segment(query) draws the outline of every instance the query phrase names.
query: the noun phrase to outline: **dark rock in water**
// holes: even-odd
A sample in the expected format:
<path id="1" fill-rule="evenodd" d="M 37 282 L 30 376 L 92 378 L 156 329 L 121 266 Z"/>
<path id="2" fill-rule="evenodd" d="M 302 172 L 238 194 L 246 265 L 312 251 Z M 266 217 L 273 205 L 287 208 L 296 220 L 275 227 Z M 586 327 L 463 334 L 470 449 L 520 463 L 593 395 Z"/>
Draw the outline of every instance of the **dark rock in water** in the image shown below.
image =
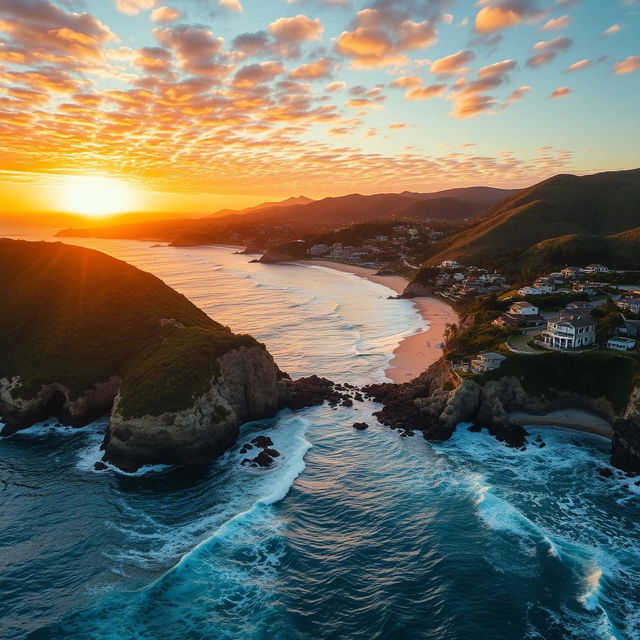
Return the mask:
<path id="1" fill-rule="evenodd" d="M 466 429 L 470 432 L 478 433 L 482 431 L 482 427 L 478 426 L 480 425 L 473 424 Z"/>
<path id="2" fill-rule="evenodd" d="M 274 449 L 270 448 L 266 448 L 265 450 L 264 448 L 264 453 L 272 457 L 273 458 L 279 457 L 281 455 L 280 452 Z"/>
<path id="3" fill-rule="evenodd" d="M 543 448 L 547 446 L 546 442 L 539 442 L 541 443 L 537 446 L 540 448 Z"/>
<path id="4" fill-rule="evenodd" d="M 274 463 L 273 457 L 269 455 L 266 451 L 261 451 L 259 455 L 255 458 L 253 460 L 254 465 L 265 468 L 270 466 Z"/>
<path id="5" fill-rule="evenodd" d="M 240 449 L 240 453 L 243 454 L 247 453 L 249 450 L 253 449 L 253 445 L 247 443 L 243 445 L 244 446 Z"/>
<path id="6" fill-rule="evenodd" d="M 321 378 L 315 375 L 295 380 L 285 380 L 283 383 L 282 402 L 288 409 L 297 410 L 312 406 L 318 406 L 327 401 L 330 407 L 334 408 L 344 400 L 350 399 L 349 395 L 341 392 L 335 388 L 333 382 L 325 378 Z"/>
<path id="7" fill-rule="evenodd" d="M 541 441 L 542 443 L 542 437 L 541 435 L 537 435 L 535 440 L 540 443 Z"/>
<path id="8" fill-rule="evenodd" d="M 347 398 L 342 401 L 341 405 L 345 407 L 352 407 L 353 405 L 353 401 L 349 398 Z"/>
<path id="9" fill-rule="evenodd" d="M 605 467 L 598 469 L 598 474 L 603 477 L 606 478 L 610 478 L 614 476 L 613 472 L 610 468 L 606 467 Z"/>
<path id="10" fill-rule="evenodd" d="M 526 451 L 527 449 L 527 447 L 526 446 L 522 446 L 521 448 L 520 446 L 520 451 Z"/>
<path id="11" fill-rule="evenodd" d="M 356 392 L 353 397 L 356 401 L 360 402 L 364 402 L 364 398 L 363 396 L 360 392 Z"/>
<path id="12" fill-rule="evenodd" d="M 258 436 L 250 442 L 259 448 L 265 449 L 272 446 L 274 444 L 271 438 L 267 436 Z"/>
<path id="13" fill-rule="evenodd" d="M 369 428 L 369 425 L 365 422 L 357 422 L 353 424 L 353 428 L 360 431 L 365 430 Z"/>
<path id="14" fill-rule="evenodd" d="M 103 471 L 107 469 L 108 468 L 106 464 L 103 462 L 99 461 L 94 464 L 94 469 L 97 471 Z"/>

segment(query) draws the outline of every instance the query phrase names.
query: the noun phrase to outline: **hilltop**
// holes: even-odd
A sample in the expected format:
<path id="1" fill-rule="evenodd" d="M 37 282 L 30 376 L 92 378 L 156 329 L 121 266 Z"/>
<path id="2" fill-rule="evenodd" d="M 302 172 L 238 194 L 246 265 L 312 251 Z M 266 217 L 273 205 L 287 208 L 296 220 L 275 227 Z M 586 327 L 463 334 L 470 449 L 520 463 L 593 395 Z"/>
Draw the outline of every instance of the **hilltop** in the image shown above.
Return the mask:
<path id="1" fill-rule="evenodd" d="M 429 265 L 446 259 L 455 260 L 465 264 L 482 264 L 500 259 L 520 261 L 521 253 L 523 262 L 544 261 L 555 255 L 561 263 L 570 255 L 589 256 L 589 261 L 608 256 L 624 263 L 629 258 L 637 260 L 640 218 L 640 169 L 626 171 L 610 172 L 586 176 L 558 175 L 519 192 L 485 211 L 473 223 L 438 246 L 428 260 Z"/>
<path id="2" fill-rule="evenodd" d="M 126 468 L 146 463 L 203 461 L 218 455 L 234 442 L 240 422 L 272 414 L 279 408 L 278 380 L 283 376 L 264 347 L 249 335 L 235 335 L 154 276 L 99 252 L 58 243 L 32 242 L 0 239 L 0 287 L 4 293 L 0 314 L 0 413 L 6 434 L 50 417 L 77 426 L 111 411 L 111 423 L 106 441 L 106 458 Z"/>

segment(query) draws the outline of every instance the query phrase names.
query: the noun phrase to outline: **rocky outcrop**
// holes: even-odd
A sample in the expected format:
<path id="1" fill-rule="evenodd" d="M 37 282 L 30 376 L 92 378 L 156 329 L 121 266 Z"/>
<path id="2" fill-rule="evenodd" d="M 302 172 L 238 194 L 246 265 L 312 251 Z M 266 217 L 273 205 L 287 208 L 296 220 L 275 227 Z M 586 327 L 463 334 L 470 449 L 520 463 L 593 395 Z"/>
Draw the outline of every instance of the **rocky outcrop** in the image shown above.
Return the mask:
<path id="1" fill-rule="evenodd" d="M 75 398 L 69 388 L 61 384 L 55 383 L 45 385 L 34 395 L 26 394 L 21 390 L 21 377 L 15 376 L 10 380 L 6 378 L 0 379 L 0 422 L 4 423 L 0 433 L 5 436 L 49 418 L 55 418 L 70 426 L 82 426 L 109 412 L 115 399 L 120 381 L 117 377 L 113 377 L 107 382 L 95 384 L 92 388 Z"/>
<path id="2" fill-rule="evenodd" d="M 195 464 L 207 462 L 219 456 L 236 442 L 240 425 L 249 421 L 272 416 L 280 409 L 280 372 L 268 352 L 259 346 L 235 349 L 219 357 L 220 373 L 212 381 L 207 391 L 195 399 L 189 408 L 156 416 L 128 417 L 122 413 L 119 394 L 116 398 L 104 444 L 105 460 L 125 470 L 136 469 L 143 465 L 162 464 Z"/>
<path id="3" fill-rule="evenodd" d="M 433 292 L 433 286 L 429 285 L 426 285 L 416 281 L 411 281 L 406 287 L 404 291 L 401 296 L 401 298 L 411 299 L 416 297 L 420 297 L 431 296 Z"/>
<path id="4" fill-rule="evenodd" d="M 624 415 L 614 422 L 614 435 L 612 443 L 612 465 L 630 473 L 640 474 L 640 387 L 636 387 Z"/>
<path id="5" fill-rule="evenodd" d="M 640 388 L 636 388 L 624 414 L 617 417 L 610 403 L 605 398 L 593 398 L 575 393 L 554 391 L 551 398 L 536 396 L 526 392 L 518 378 L 509 376 L 487 381 L 458 378 L 446 361 L 441 359 L 420 376 L 411 382 L 398 385 L 393 384 L 373 385 L 364 388 L 367 394 L 384 405 L 376 415 L 380 422 L 396 429 L 421 430 L 427 440 L 441 441 L 450 438 L 459 423 L 472 422 L 476 429 L 485 428 L 499 440 L 514 448 L 526 445 L 527 432 L 511 415 L 516 412 L 543 416 L 559 409 L 581 409 L 602 418 L 613 425 L 612 464 L 630 473 L 640 473 Z"/>
<path id="6" fill-rule="evenodd" d="M 269 264 L 276 264 L 282 262 L 287 262 L 304 259 L 307 257 L 308 244 L 304 241 L 294 241 L 271 248 L 265 252 L 259 260 L 259 262 Z"/>

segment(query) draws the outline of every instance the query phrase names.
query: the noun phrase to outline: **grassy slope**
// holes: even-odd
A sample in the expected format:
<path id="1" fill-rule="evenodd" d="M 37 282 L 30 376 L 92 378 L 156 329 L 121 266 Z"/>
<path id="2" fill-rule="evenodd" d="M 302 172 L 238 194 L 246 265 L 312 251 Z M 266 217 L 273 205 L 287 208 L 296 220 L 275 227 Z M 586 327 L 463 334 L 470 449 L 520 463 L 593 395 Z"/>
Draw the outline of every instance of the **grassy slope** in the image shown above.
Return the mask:
<path id="1" fill-rule="evenodd" d="M 629 171 L 613 172 L 581 177 L 569 175 L 559 175 L 523 191 L 488 210 L 476 224 L 449 239 L 428 262 L 437 263 L 444 259 L 457 259 L 467 264 L 496 256 L 496 248 L 503 248 L 504 253 L 525 251 L 537 243 L 564 235 L 608 236 L 622 233 L 638 226 L 638 213 L 640 205 L 640 170 Z"/>
<path id="2" fill-rule="evenodd" d="M 113 376 L 124 377 L 122 390 L 128 415 L 143 415 L 153 410 L 156 414 L 186 408 L 193 395 L 204 390 L 216 368 L 210 359 L 243 344 L 258 344 L 249 336 L 236 336 L 154 276 L 98 252 L 56 243 L 37 243 L 0 239 L 0 290 L 4 293 L 0 311 L 0 377 L 19 375 L 22 379 L 22 392 L 28 396 L 44 384 L 56 382 L 65 385 L 76 395 Z M 186 327 L 161 326 L 162 319 L 173 319 Z"/>

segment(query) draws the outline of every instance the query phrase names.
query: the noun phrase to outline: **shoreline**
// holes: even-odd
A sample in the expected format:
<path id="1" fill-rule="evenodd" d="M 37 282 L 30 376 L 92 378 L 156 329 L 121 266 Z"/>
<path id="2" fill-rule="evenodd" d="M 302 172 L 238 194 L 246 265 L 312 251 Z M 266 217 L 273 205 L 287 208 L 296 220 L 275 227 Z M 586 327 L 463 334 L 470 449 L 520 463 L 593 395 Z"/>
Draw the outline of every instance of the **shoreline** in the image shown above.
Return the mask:
<path id="1" fill-rule="evenodd" d="M 442 357 L 442 349 L 435 346 L 444 342 L 446 324 L 459 322 L 459 318 L 455 310 L 443 300 L 435 297 L 409 298 L 414 305 L 427 325 L 425 330 L 403 338 L 394 351 L 384 373 L 393 383 L 404 383 L 413 379 Z M 371 268 L 322 260 L 300 260 L 292 263 L 307 266 L 319 266 L 352 274 L 384 286 L 401 296 L 409 281 L 402 276 L 396 275 L 382 276 L 376 275 L 376 270 Z"/>
<path id="2" fill-rule="evenodd" d="M 509 416 L 522 426 L 540 426 L 554 428 L 567 429 L 597 435 L 605 438 L 611 440 L 613 436 L 613 427 L 608 421 L 595 415 L 579 409 L 565 409 L 550 412 L 542 415 L 538 415 L 525 412 L 510 412 Z"/>

